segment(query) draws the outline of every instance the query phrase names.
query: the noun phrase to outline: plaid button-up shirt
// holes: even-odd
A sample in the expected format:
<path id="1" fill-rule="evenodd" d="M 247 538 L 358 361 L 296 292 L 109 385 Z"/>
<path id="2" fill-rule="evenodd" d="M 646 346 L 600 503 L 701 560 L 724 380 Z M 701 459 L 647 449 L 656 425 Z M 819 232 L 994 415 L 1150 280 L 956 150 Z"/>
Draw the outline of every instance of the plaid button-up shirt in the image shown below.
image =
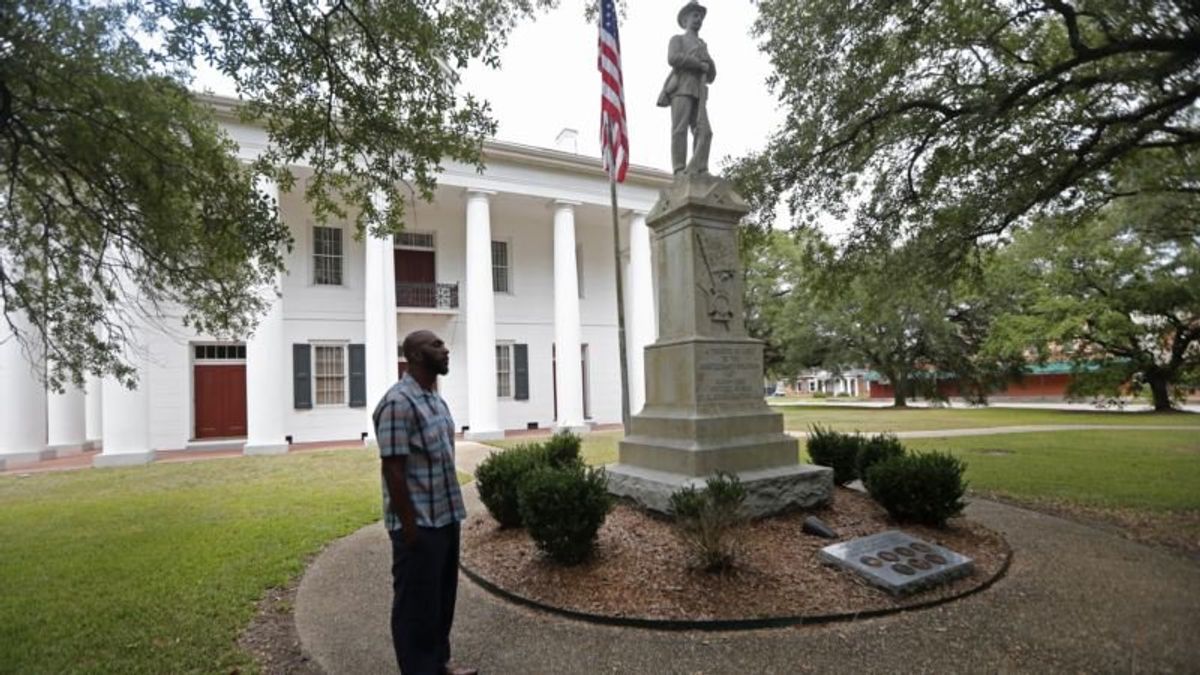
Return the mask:
<path id="1" fill-rule="evenodd" d="M 381 458 L 407 456 L 407 483 L 419 527 L 440 527 L 465 520 L 466 513 L 454 463 L 454 422 L 444 400 L 435 392 L 424 390 L 410 375 L 406 375 L 389 389 L 374 411 L 373 418 Z M 387 481 L 382 479 L 383 508 L 386 526 L 390 532 L 403 529 L 399 517 L 393 512 Z"/>

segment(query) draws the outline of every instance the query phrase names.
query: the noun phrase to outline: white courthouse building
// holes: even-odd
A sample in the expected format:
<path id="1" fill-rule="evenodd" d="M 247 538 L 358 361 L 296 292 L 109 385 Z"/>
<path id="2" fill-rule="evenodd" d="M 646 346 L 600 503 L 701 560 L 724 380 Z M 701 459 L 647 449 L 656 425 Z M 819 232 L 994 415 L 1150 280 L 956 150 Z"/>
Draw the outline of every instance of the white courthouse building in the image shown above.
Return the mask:
<path id="1" fill-rule="evenodd" d="M 14 339 L 0 344 L 0 470 L 96 446 L 96 466 L 143 463 L 172 450 L 238 447 L 248 454 L 284 452 L 291 443 L 362 441 L 374 433 L 369 419 L 375 403 L 404 367 L 398 344 L 411 331 L 428 328 L 443 337 L 451 350 L 450 372 L 438 385 L 466 438 L 488 439 L 531 428 L 579 428 L 621 422 L 617 301 L 609 184 L 598 159 L 567 152 L 490 141 L 484 146 L 485 172 L 470 166 L 446 163 L 433 203 L 419 202 L 406 216 L 406 230 L 395 238 L 355 240 L 352 222 L 316 224 L 302 195 L 306 169 L 297 165 L 297 189 L 285 194 L 266 184 L 295 240 L 279 285 L 281 293 L 252 336 L 229 342 L 191 333 L 170 316 L 146 322 L 138 331 L 138 389 L 130 392 L 111 380 L 91 380 L 85 390 L 49 395 Z M 619 189 L 621 272 L 624 283 L 631 410 L 637 413 L 644 400 L 642 349 L 656 338 L 650 235 L 644 219 L 671 175 L 634 166 Z M 242 124 L 228 111 L 234 100 L 211 99 L 246 160 L 261 152 L 267 141 L 264 130 Z"/>

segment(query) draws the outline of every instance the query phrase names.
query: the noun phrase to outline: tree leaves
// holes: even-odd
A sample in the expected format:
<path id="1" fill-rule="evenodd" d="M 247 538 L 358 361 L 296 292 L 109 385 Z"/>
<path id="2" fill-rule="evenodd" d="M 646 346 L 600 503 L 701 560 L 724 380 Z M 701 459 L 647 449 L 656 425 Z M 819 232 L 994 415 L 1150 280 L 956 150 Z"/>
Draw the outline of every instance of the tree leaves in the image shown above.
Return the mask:
<path id="1" fill-rule="evenodd" d="M 1110 201 L 1151 190 L 1186 196 L 1195 211 L 1197 195 L 1196 153 L 1200 143 L 1200 15 L 1188 0 L 1115 2 L 1110 0 L 1048 1 L 934 0 L 845 4 L 803 0 L 762 0 L 755 30 L 775 68 L 773 85 L 789 115 L 764 152 L 738 162 L 738 171 L 752 174 L 765 204 L 784 198 L 801 217 L 843 209 L 856 196 L 865 201 L 853 211 L 859 239 L 888 240 L 922 234 L 933 251 L 950 263 L 961 258 L 963 249 L 1040 214 L 1083 218 Z M 1171 152 L 1176 169 L 1151 176 L 1129 171 L 1148 154 Z"/>
<path id="2" fill-rule="evenodd" d="M 1078 365 L 1073 394 L 1116 396 L 1150 385 L 1158 409 L 1170 408 L 1170 388 L 1200 379 L 1200 231 L 1189 225 L 1196 215 L 1188 211 L 1170 212 L 1176 194 L 1127 200 L 1114 204 L 1082 226 L 1063 227 L 1061 222 L 1046 220 L 1016 235 L 1015 242 L 998 256 L 988 273 L 997 286 L 1009 287 L 1019 298 L 1017 311 L 1000 318 L 987 346 L 992 352 L 1035 350 L 1044 357 L 1070 358 Z"/>
<path id="3" fill-rule="evenodd" d="M 0 283 L 0 298 L 10 330 L 19 328 L 10 315 L 23 312 L 34 329 L 17 331 L 17 338 L 49 358 L 48 386 L 81 385 L 85 373 L 114 374 L 131 385 L 135 376 L 128 355 L 136 324 L 162 315 L 177 316 L 199 334 L 245 339 L 269 301 L 291 239 L 272 202 L 255 189 L 258 178 L 273 178 L 285 190 L 297 185 L 291 166 L 312 167 L 303 189 L 317 220 L 355 220 L 358 235 L 399 231 L 413 199 L 431 197 L 443 159 L 479 165 L 483 140 L 496 129 L 486 104 L 458 90 L 456 71 L 475 58 L 492 65 L 514 25 L 554 0 L 272 0 L 152 1 L 93 3 L 77 0 L 23 0 L 0 6 Z M 240 111 L 246 121 L 265 126 L 270 143 L 251 164 L 244 164 L 208 108 L 187 91 L 198 66 L 208 65 L 232 80 L 247 101 Z"/>

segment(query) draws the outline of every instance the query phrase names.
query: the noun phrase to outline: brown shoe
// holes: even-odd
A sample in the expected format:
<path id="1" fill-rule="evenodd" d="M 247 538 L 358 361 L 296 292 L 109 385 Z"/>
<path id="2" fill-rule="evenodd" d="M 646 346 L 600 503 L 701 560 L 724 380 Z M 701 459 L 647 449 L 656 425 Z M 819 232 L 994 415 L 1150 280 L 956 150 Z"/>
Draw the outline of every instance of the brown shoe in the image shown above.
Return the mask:
<path id="1" fill-rule="evenodd" d="M 478 669 L 447 664 L 442 671 L 444 675 L 478 675 Z"/>

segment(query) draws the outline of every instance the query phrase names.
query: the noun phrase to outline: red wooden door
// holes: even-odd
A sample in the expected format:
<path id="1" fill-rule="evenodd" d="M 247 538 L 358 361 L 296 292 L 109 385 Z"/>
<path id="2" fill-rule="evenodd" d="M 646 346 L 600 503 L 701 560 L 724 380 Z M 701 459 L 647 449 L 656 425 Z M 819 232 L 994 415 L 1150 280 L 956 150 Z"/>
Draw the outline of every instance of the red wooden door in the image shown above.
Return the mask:
<path id="1" fill-rule="evenodd" d="M 245 437 L 247 433 L 246 393 L 245 364 L 230 365 L 198 365 L 194 367 L 195 395 L 195 435 L 197 439 L 210 438 Z"/>
<path id="2" fill-rule="evenodd" d="M 432 283 L 436 282 L 435 257 L 434 251 L 403 249 L 395 249 L 394 254 L 395 276 L 397 282 L 406 283 Z"/>
<path id="3" fill-rule="evenodd" d="M 397 284 L 397 307 L 436 307 L 436 288 L 435 253 L 432 251 L 397 249 L 394 251 L 395 277 Z"/>

